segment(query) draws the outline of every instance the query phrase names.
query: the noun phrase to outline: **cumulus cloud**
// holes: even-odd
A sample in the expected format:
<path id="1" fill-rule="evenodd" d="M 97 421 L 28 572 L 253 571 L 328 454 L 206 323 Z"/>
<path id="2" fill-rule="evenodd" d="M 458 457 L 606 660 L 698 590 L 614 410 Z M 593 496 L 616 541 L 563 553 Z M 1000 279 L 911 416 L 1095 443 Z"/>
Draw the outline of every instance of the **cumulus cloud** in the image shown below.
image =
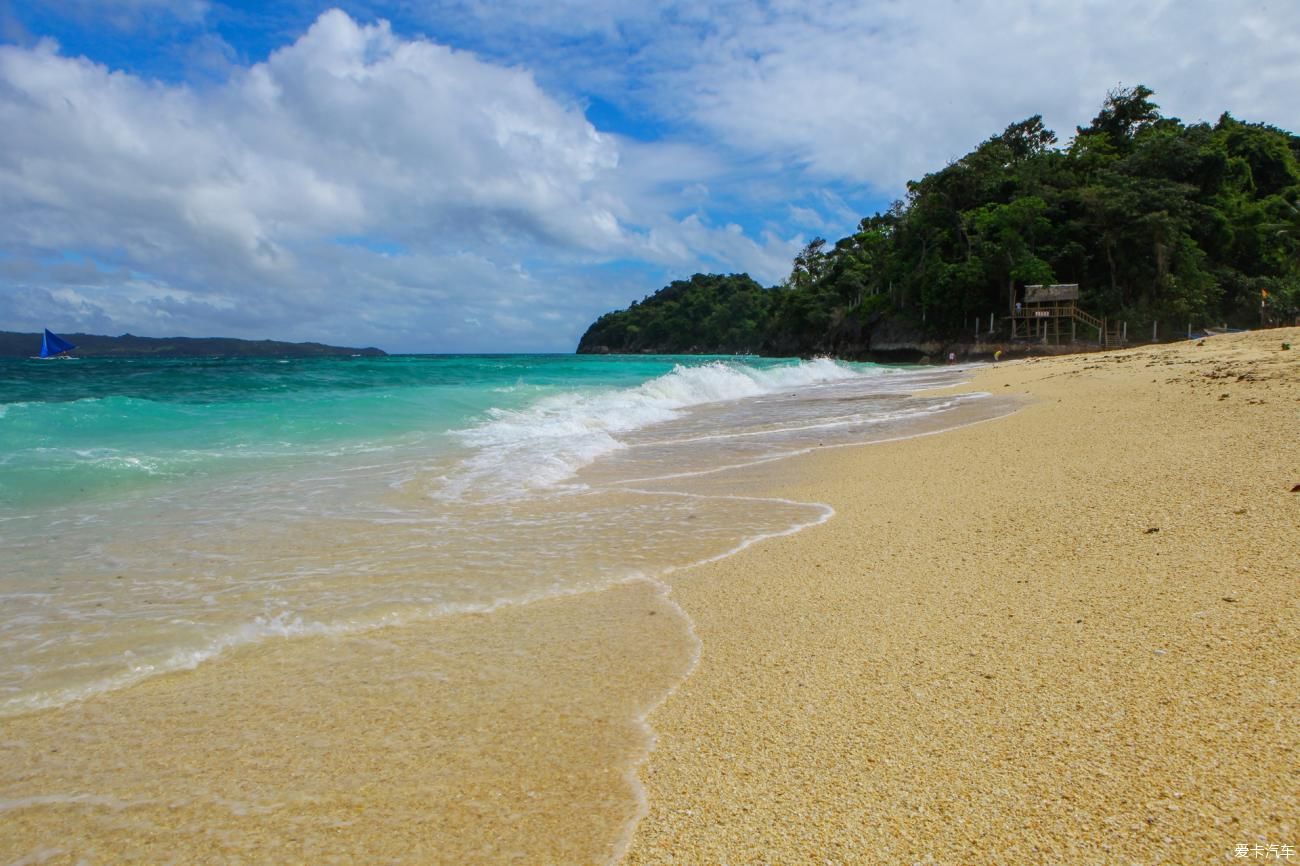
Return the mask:
<path id="1" fill-rule="evenodd" d="M 517 262 L 533 258 L 579 263 L 658 254 L 653 225 L 680 225 L 654 190 L 696 173 L 684 156 L 674 173 L 648 155 L 633 154 L 647 174 L 641 181 L 620 172 L 620 144 L 594 128 L 575 105 L 553 99 L 526 70 L 495 65 L 429 41 L 401 39 L 384 22 L 362 26 L 340 11 L 328 11 L 297 41 L 212 89 L 165 85 L 64 55 L 48 40 L 31 49 L 0 47 L 0 205 L 8 215 L 0 249 L 38 271 L 16 287 L 55 283 L 51 262 L 73 250 L 105 272 L 122 271 L 132 276 L 109 287 L 100 278 L 44 295 L 47 314 L 61 303 L 82 319 L 100 317 L 156 331 L 209 328 L 218 321 L 247 334 L 264 321 L 282 328 L 299 321 L 302 336 L 412 328 L 408 345 L 439 346 L 437 330 L 450 320 L 439 308 L 484 309 L 475 319 L 496 324 L 482 340 L 546 342 L 523 311 L 555 312 L 555 301 L 584 281 L 560 273 L 554 296 L 538 292 Z M 666 258 L 685 262 L 712 243 L 710 232 L 693 227 Z M 514 305 L 509 316 L 493 305 Z"/>
<path id="2" fill-rule="evenodd" d="M 399 22 L 360 23 L 339 10 L 325 10 L 301 36 L 249 66 L 212 23 L 225 8 L 216 0 L 57 1 L 65 12 L 126 28 L 154 17 L 187 28 L 192 84 L 166 83 L 65 54 L 53 42 L 0 46 L 0 316 L 12 327 L 62 327 L 368 341 L 409 349 L 567 349 L 592 316 L 697 270 L 746 271 L 770 285 L 788 273 L 790 258 L 814 232 L 833 238 L 902 191 L 905 181 L 937 168 L 1013 122 L 1038 112 L 1065 140 L 1095 113 L 1108 89 L 1147 83 L 1167 114 L 1212 121 L 1225 108 L 1246 119 L 1294 126 L 1293 94 L 1300 89 L 1300 21 L 1287 4 L 1254 0 L 1231 4 L 1071 0 L 1014 5 L 987 0 L 918 4 L 887 0 L 636 2 L 629 0 L 371 0 L 366 6 Z M 595 128 L 583 107 L 608 104 L 620 134 Z"/>

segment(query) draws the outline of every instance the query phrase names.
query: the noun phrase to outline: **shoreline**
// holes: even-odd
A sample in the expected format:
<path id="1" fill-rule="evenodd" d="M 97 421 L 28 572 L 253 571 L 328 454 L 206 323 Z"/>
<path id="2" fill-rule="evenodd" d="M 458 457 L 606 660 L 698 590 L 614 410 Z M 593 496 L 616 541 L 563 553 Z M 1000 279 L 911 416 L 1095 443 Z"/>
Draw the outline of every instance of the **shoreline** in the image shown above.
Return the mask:
<path id="1" fill-rule="evenodd" d="M 1017 361 L 971 371 L 972 380 L 924 393 L 1003 392 L 1036 401 L 1009 415 L 967 415 L 972 420 L 863 444 L 829 444 L 775 460 L 632 481 L 620 493 L 777 502 L 819 513 L 787 530 L 744 540 L 721 554 L 650 577 L 631 577 L 594 590 L 429 623 L 241 648 L 185 674 L 164 676 L 59 709 L 0 720 L 0 751 L 12 756 L 5 788 L 96 792 L 96 802 L 61 794 L 0 802 L 14 820 L 0 835 L 0 845 L 70 863 L 86 832 L 98 852 L 154 863 L 166 843 L 184 857 L 259 856 L 321 857 L 346 851 L 408 862 L 481 854 L 509 859 L 528 851 L 562 862 L 804 862 L 816 852 L 831 862 L 884 862 L 925 856 L 847 827 L 846 814 L 863 827 L 890 820 L 904 831 L 915 816 L 889 814 L 890 777 L 841 797 L 844 780 L 880 764 L 854 745 L 886 743 L 901 717 L 877 718 L 878 730 L 843 731 L 818 718 L 834 709 L 842 721 L 845 699 L 866 722 L 863 673 L 897 655 L 916 634 L 950 650 L 949 621 L 928 616 L 944 594 L 967 592 L 956 620 L 988 601 L 961 588 L 962 575 L 925 576 L 941 559 L 936 553 L 911 572 L 905 567 L 960 519 L 962 487 L 943 473 L 954 452 L 997 437 L 1002 426 L 1052 407 L 1036 379 L 1075 376 L 1100 357 L 1090 354 L 1045 362 Z M 860 606 L 865 577 L 894 594 L 887 611 L 912 612 L 906 592 L 921 589 L 915 623 L 899 623 Z M 909 471 L 929 486 L 909 500 L 870 501 Z M 942 678 L 900 696 L 918 706 L 942 700 Z M 470 707 L 447 704 L 465 688 L 489 691 Z M 881 549 L 908 580 L 890 587 Z M 70 851 L 31 847 L 65 832 Z M 882 548 L 872 531 L 904 531 Z M 975 854 L 947 857 L 933 862 L 981 862 Z M 1300 395 L 1293 368 L 1282 384 Z M 938 502 L 938 524 L 930 523 L 929 504 Z M 830 762 L 821 732 L 833 734 Z M 525 655 L 529 676 L 512 671 Z M 982 493 L 997 498 L 997 478 Z"/>
<path id="2" fill-rule="evenodd" d="M 827 503 L 835 519 L 672 576 L 673 597 L 693 622 L 704 648 L 694 671 L 649 717 L 659 745 L 641 771 L 651 801 L 623 863 L 742 862 L 1197 862 L 1230 858 L 1236 844 L 1297 845 L 1296 725 L 1297 598 L 1286 564 L 1300 562 L 1300 497 L 1292 495 L 1300 357 L 1279 350 L 1300 331 L 1281 329 L 1109 352 L 1012 361 L 980 370 L 963 390 L 1026 394 L 1037 401 L 1009 416 L 931 436 L 815 452 L 765 466 L 747 481 L 764 495 Z"/>
<path id="3" fill-rule="evenodd" d="M 650 804 L 638 771 L 655 744 L 648 715 L 682 683 L 699 658 L 699 641 L 665 578 L 830 519 L 831 509 L 811 502 L 742 495 L 727 472 L 715 479 L 711 471 L 645 478 L 604 488 L 605 508 L 625 519 L 618 505 L 679 497 L 690 507 L 663 512 L 673 519 L 660 529 L 666 539 L 677 533 L 676 565 L 556 594 L 395 623 L 235 645 L 191 669 L 167 672 L 62 705 L 1 718 L 0 851 L 56 864 L 103 858 L 134 862 L 243 858 L 256 863 L 360 857 L 397 862 L 610 862 L 621 857 Z M 948 425 L 951 415 L 937 409 L 888 422 L 923 431 Z M 959 418 L 981 418 L 1003 401 L 989 401 Z M 327 523 L 299 542 L 327 542 Z M 609 467 L 593 466 L 596 482 Z"/>
<path id="4" fill-rule="evenodd" d="M 0 721 L 0 852 L 5 862 L 206 863 L 606 863 L 643 807 L 630 775 L 653 741 L 643 718 L 684 677 L 698 649 L 688 623 L 660 583 L 641 578 L 591 592 L 345 637 L 318 637 L 253 645 L 184 673 L 161 676 L 62 708 Z"/>

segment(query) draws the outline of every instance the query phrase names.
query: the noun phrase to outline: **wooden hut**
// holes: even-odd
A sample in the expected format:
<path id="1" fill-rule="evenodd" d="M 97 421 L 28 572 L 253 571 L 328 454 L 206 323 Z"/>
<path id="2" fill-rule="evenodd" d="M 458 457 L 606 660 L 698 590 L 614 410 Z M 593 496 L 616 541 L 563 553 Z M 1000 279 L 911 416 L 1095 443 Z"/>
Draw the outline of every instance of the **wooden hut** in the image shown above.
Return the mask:
<path id="1" fill-rule="evenodd" d="M 1070 343 L 1077 340 L 1077 324 L 1081 323 L 1094 331 L 1100 345 L 1115 345 L 1119 335 L 1108 334 L 1105 319 L 1093 316 L 1078 306 L 1079 284 L 1062 284 L 1042 285 L 1026 285 L 1024 298 L 1009 318 L 1012 339 L 1036 340 L 1060 343 L 1065 335 L 1065 324 L 1069 322 L 1068 335 Z"/>

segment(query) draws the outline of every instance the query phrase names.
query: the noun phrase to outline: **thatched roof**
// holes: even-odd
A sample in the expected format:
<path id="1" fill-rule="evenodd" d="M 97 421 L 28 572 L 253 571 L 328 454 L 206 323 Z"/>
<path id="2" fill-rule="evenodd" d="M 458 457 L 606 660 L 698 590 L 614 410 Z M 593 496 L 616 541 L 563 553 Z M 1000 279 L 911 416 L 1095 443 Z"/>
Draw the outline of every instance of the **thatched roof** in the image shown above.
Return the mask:
<path id="1" fill-rule="evenodd" d="M 1025 303 L 1048 303 L 1072 300 L 1077 300 L 1079 296 L 1079 284 L 1054 284 L 1052 285 L 1032 285 L 1026 286 Z"/>

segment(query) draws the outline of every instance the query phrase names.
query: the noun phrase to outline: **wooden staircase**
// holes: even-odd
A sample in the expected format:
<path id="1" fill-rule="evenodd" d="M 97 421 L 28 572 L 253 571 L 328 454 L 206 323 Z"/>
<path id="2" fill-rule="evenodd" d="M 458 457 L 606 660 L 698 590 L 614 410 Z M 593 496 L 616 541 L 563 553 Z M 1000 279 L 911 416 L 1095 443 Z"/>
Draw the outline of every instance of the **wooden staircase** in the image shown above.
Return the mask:
<path id="1" fill-rule="evenodd" d="M 1127 344 L 1126 333 L 1126 329 L 1123 322 L 1113 322 L 1107 325 L 1102 333 L 1101 341 L 1102 347 L 1119 347 Z"/>
<path id="2" fill-rule="evenodd" d="M 1079 308 L 1080 290 L 1078 283 L 1062 283 L 1050 285 L 1036 284 L 1024 286 L 1024 299 L 1014 303 L 1014 309 L 1008 318 L 1011 340 L 1037 340 L 1045 344 L 1051 342 L 1059 344 L 1067 337 L 1063 325 L 1069 321 L 1068 340 L 1073 344 L 1077 338 L 1077 324 L 1081 323 L 1095 331 L 1100 347 L 1123 346 L 1127 341 L 1126 322 L 1108 323 L 1106 318 L 1092 315 Z"/>
<path id="3" fill-rule="evenodd" d="M 1019 310 L 1009 318 L 1012 328 L 1012 339 L 1040 339 L 1045 342 L 1054 337 L 1059 340 L 1066 335 L 1060 325 L 1067 320 L 1071 322 L 1068 337 L 1072 342 L 1075 338 L 1074 323 L 1080 323 L 1095 331 L 1098 344 L 1102 347 L 1115 347 L 1127 344 L 1124 322 L 1112 322 L 1103 317 L 1094 316 L 1079 308 L 1074 302 L 1049 305 L 1037 305 L 1031 309 Z"/>
<path id="4" fill-rule="evenodd" d="M 1091 327 L 1097 331 L 1099 335 L 1105 335 L 1105 328 L 1104 319 L 1092 316 L 1076 306 L 1072 308 L 1073 318 Z"/>

